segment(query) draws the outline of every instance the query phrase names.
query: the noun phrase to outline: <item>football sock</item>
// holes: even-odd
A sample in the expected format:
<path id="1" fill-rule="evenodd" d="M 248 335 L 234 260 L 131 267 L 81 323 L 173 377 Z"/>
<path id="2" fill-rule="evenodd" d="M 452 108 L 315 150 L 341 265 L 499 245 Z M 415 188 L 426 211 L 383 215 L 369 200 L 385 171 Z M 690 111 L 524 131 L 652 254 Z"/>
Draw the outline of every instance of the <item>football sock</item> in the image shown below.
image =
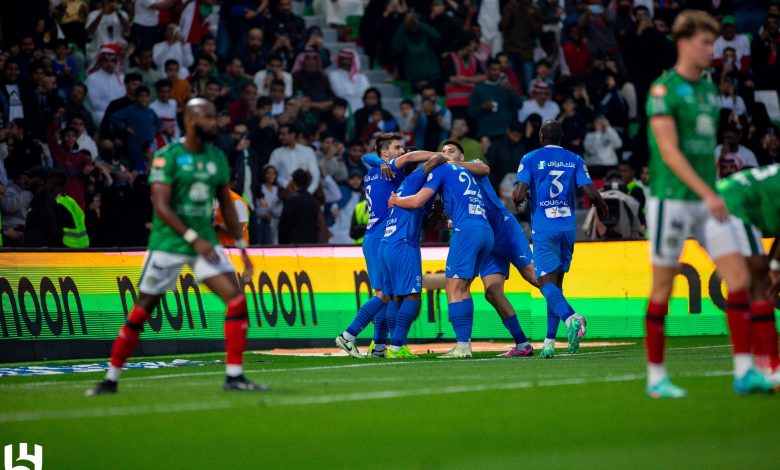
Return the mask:
<path id="1" fill-rule="evenodd" d="M 396 316 L 396 321 L 395 328 L 393 331 L 390 344 L 391 344 L 391 350 L 393 346 L 400 348 L 405 342 L 412 324 L 421 306 L 421 302 L 416 300 L 408 299 L 404 299 Z"/>
<path id="2" fill-rule="evenodd" d="M 457 342 L 466 344 L 470 341 L 471 327 L 471 321 L 473 317 L 473 309 L 470 316 L 465 300 L 448 304 L 450 321 L 453 327 Z"/>
<path id="3" fill-rule="evenodd" d="M 648 381 L 647 381 L 649 385 L 654 385 L 668 377 L 668 373 L 664 364 L 658 364 L 648 363 L 647 367 L 648 375 Z"/>
<path id="4" fill-rule="evenodd" d="M 374 318 L 381 309 L 387 305 L 378 297 L 374 296 L 362 305 L 352 322 L 346 330 L 349 335 L 350 336 L 344 335 L 345 339 L 352 341 L 359 335 Z"/>
<path id="5" fill-rule="evenodd" d="M 772 301 L 764 300 L 762 301 L 754 301 L 751 305 L 751 340 L 753 353 L 756 363 L 760 368 L 771 371 L 774 371 L 780 361 L 778 357 L 778 337 L 775 324 L 774 305 Z"/>
<path id="6" fill-rule="evenodd" d="M 226 374 L 233 377 L 243 374 L 242 370 L 243 354 L 246 349 L 247 340 L 248 318 L 246 296 L 243 294 L 228 302 L 224 326 L 226 358 Z"/>
<path id="7" fill-rule="evenodd" d="M 665 333 L 664 327 L 665 317 L 668 312 L 668 305 L 649 302 L 645 321 L 647 358 L 649 364 L 654 365 L 660 365 L 664 364 Z M 655 383 L 654 380 L 649 383 Z"/>
<path id="8" fill-rule="evenodd" d="M 548 345 L 554 349 L 555 347 L 555 338 L 545 338 L 544 342 L 543 343 L 543 348 L 547 347 Z M 556 319 L 557 321 L 557 316 Z"/>
<path id="9" fill-rule="evenodd" d="M 518 347 L 523 344 L 527 342 L 527 338 L 519 322 L 517 315 L 512 315 L 511 317 L 503 318 L 502 321 L 504 325 L 507 329 Z"/>
<path id="10" fill-rule="evenodd" d="M 118 381 L 121 370 L 127 359 L 132 353 L 139 343 L 140 331 L 143 325 L 150 317 L 149 313 L 142 307 L 136 304 L 128 316 L 125 324 L 121 327 L 117 337 L 112 347 L 110 362 L 110 368 L 106 375 L 106 379 L 114 381 Z"/>
<path id="11" fill-rule="evenodd" d="M 394 330 L 396 326 L 396 318 L 402 302 L 390 300 L 388 304 L 386 316 L 387 320 L 388 333 L 392 337 Z"/>
<path id="12" fill-rule="evenodd" d="M 374 348 L 373 350 L 376 352 L 382 352 L 386 350 L 387 348 L 386 344 L 382 343 L 378 344 L 375 343 Z"/>
<path id="13" fill-rule="evenodd" d="M 729 328 L 733 354 L 735 376 L 740 377 L 744 375 L 752 366 L 752 358 L 750 354 L 750 347 L 751 343 L 750 336 L 751 325 L 750 316 L 750 298 L 748 292 L 743 291 L 739 292 L 729 293 L 726 305 L 727 322 Z"/>
<path id="14" fill-rule="evenodd" d="M 546 338 L 553 339 L 553 341 L 556 337 L 560 320 L 558 316 L 554 313 L 548 302 L 547 307 L 547 329 Z"/>
<path id="15" fill-rule="evenodd" d="M 374 333 L 373 340 L 375 344 L 375 348 L 380 345 L 385 345 L 387 341 L 388 329 L 386 315 L 392 301 L 391 300 L 386 307 L 379 310 L 373 320 L 374 326 Z"/>
<path id="16" fill-rule="evenodd" d="M 574 313 L 572 308 L 569 305 L 560 289 L 555 284 L 546 284 L 542 287 L 541 291 L 546 300 L 547 304 L 558 317 L 564 322 Z"/>

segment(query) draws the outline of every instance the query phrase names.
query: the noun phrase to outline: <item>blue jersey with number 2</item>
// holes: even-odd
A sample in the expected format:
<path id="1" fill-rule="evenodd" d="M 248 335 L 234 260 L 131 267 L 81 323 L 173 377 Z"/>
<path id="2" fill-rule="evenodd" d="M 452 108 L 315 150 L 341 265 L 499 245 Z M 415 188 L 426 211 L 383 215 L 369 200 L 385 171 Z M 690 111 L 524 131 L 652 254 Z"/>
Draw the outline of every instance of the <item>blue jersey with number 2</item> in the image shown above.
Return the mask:
<path id="1" fill-rule="evenodd" d="M 519 165 L 516 181 L 526 183 L 529 187 L 529 197 L 532 205 L 531 226 L 534 233 L 571 232 L 576 231 L 575 202 L 578 188 L 592 183 L 584 160 L 579 156 L 558 146 L 547 146 L 524 155 Z"/>
<path id="2" fill-rule="evenodd" d="M 462 231 L 472 227 L 490 227 L 485 214 L 485 206 L 480 187 L 468 170 L 462 167 L 452 164 L 445 164 L 436 168 L 429 174 L 426 182 L 423 187 L 431 189 L 436 192 L 441 192 L 446 212 L 452 221 L 453 229 L 457 231 Z"/>

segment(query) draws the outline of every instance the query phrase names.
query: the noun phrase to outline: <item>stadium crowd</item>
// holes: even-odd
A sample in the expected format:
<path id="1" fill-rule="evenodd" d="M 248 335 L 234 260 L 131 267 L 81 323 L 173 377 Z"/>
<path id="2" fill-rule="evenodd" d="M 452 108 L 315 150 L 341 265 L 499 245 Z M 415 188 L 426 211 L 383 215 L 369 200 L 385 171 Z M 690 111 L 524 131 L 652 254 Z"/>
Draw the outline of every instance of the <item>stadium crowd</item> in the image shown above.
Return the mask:
<path id="1" fill-rule="evenodd" d="M 146 246 L 152 213 L 147 177 L 155 151 L 180 136 L 182 107 L 190 97 L 204 97 L 217 107 L 219 131 L 214 143 L 228 156 L 235 202 L 252 244 L 355 243 L 366 220 L 362 179 L 367 171 L 361 156 L 373 151 L 375 138 L 383 132 L 403 132 L 408 146 L 434 151 L 447 139 L 461 143 L 468 158 L 481 159 L 491 167 L 491 182 L 514 212 L 510 193 L 521 156 L 540 147 L 538 130 L 544 120 L 559 119 L 565 130 L 564 147 L 584 156 L 615 217 L 603 222 L 591 212 L 585 221 L 588 238 L 641 238 L 644 231 L 644 205 L 648 189 L 645 102 L 652 81 L 675 63 L 675 49 L 668 32 L 675 15 L 684 8 L 704 9 L 719 17 L 722 29 L 708 76 L 721 90 L 720 144 L 712 158 L 721 178 L 744 168 L 780 162 L 780 130 L 769 114 L 776 112 L 780 77 L 780 2 L 603 0 L 369 0 L 325 0 L 313 5 L 345 42 L 356 37 L 372 64 L 361 63 L 361 54 L 350 46 L 328 51 L 321 30 L 294 13 L 291 0 L 28 0 L 0 5 L 0 202 L 4 247 L 71 247 Z M 398 110 L 383 107 L 381 94 L 365 73 L 371 66 L 384 69 L 406 92 Z M 346 15 L 363 15 L 359 25 Z"/>

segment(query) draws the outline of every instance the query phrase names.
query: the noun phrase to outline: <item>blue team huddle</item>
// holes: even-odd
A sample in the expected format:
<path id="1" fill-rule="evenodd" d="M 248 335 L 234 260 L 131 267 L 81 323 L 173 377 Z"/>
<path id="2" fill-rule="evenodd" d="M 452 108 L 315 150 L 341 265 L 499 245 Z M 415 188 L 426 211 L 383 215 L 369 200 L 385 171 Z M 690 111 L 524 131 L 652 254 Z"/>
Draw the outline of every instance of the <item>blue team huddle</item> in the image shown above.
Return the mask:
<path id="1" fill-rule="evenodd" d="M 405 152 L 402 135 L 394 133 L 384 134 L 377 139 L 376 154 L 363 157 L 371 168 L 364 180 L 369 219 L 363 245 L 368 274 L 375 295 L 362 305 L 353 321 L 335 343 L 352 357 L 414 358 L 406 343 L 410 328 L 420 310 L 423 281 L 420 244 L 421 232 L 425 224 L 451 223 L 452 234 L 446 263 L 444 287 L 447 295 L 449 317 L 458 344 L 439 358 L 470 358 L 474 305 L 471 295 L 471 283 L 479 276 L 483 281 L 486 298 L 496 310 L 516 345 L 501 357 L 530 357 L 534 352 L 504 291 L 504 285 L 510 274 L 510 264 L 515 266 L 525 280 L 540 289 L 547 302 L 548 319 L 547 332 L 541 355 L 544 359 L 554 357 L 556 335 L 561 321 L 566 325 L 569 353 L 575 353 L 585 329 L 585 318 L 574 312 L 562 293 L 563 276 L 569 269 L 574 249 L 575 227 L 574 207 L 578 189 L 582 188 L 585 194 L 603 213 L 607 210 L 598 192 L 594 189 L 583 159 L 559 146 L 563 131 L 556 121 L 546 121 L 540 131 L 540 139 L 545 146 L 524 156 L 519 163 L 513 200 L 517 205 L 527 198 L 531 208 L 532 252 L 525 232 L 515 217 L 503 204 L 493 189 L 488 178 L 490 168 L 477 160 L 466 162 L 462 147 L 456 142 L 444 142 L 440 153 L 421 151 Z M 373 320 L 374 337 L 365 357 L 356 347 L 356 338 Z"/>

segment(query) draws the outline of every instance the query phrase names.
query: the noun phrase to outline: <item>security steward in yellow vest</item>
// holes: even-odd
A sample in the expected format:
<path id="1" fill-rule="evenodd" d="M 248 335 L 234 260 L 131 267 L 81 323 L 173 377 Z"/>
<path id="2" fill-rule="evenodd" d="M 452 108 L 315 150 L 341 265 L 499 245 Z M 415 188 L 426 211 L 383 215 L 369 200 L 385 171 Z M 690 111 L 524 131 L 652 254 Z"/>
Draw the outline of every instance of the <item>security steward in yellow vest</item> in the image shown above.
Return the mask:
<path id="1" fill-rule="evenodd" d="M 85 221 L 85 214 L 74 198 L 65 194 L 61 194 L 56 197 L 56 202 L 60 205 L 71 215 L 73 223 L 72 226 L 63 226 L 63 243 L 65 247 L 72 248 L 89 248 L 89 235 L 88 237 Z"/>
<path id="2" fill-rule="evenodd" d="M 356 206 L 351 220 L 350 229 L 350 236 L 354 241 L 355 244 L 362 244 L 363 238 L 366 232 L 369 219 L 369 212 L 367 202 L 367 200 L 362 200 Z"/>

